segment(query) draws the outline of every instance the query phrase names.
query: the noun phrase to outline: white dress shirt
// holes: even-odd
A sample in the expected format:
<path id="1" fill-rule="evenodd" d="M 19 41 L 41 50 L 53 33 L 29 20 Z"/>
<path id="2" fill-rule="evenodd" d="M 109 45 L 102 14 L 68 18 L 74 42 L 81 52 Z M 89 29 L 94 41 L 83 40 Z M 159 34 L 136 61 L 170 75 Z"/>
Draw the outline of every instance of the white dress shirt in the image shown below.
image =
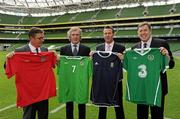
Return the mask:
<path id="1" fill-rule="evenodd" d="M 150 39 L 146 42 L 141 41 L 141 46 L 142 50 L 144 47 L 144 43 L 146 43 L 146 48 L 150 48 L 151 43 L 152 39 L 152 37 L 150 37 Z"/>
<path id="2" fill-rule="evenodd" d="M 34 47 L 31 43 L 27 44 L 29 45 L 31 52 L 36 53 L 37 53 L 36 48 L 37 47 Z M 41 51 L 40 47 L 38 47 L 38 53 L 42 52 Z"/>

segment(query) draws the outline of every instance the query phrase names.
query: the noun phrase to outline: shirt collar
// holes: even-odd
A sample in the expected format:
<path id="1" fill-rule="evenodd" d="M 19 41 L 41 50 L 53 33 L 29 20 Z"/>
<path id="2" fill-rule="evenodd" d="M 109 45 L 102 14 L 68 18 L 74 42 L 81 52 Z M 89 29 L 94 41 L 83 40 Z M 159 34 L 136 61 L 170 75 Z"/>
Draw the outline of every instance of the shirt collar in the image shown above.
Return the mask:
<path id="1" fill-rule="evenodd" d="M 109 43 L 111 44 L 105 43 L 105 47 L 108 47 L 110 45 L 112 48 L 114 44 L 114 40 L 113 42 Z"/>
<path id="2" fill-rule="evenodd" d="M 105 43 L 105 51 L 108 51 L 109 44 L 110 46 L 110 51 L 112 51 L 114 44 L 114 40 L 113 42 L 109 43 L 111 44 Z"/>
<path id="3" fill-rule="evenodd" d="M 30 48 L 31 52 L 36 53 L 36 47 L 34 47 L 31 43 L 30 41 L 29 44 L 28 44 Z M 38 51 L 41 52 L 40 46 L 39 48 L 38 46 Z"/>
<path id="4" fill-rule="evenodd" d="M 77 48 L 79 48 L 80 43 L 75 44 L 77 45 Z M 71 47 L 75 47 L 72 45 L 76 45 L 71 42 Z"/>
<path id="5" fill-rule="evenodd" d="M 151 48 L 150 47 L 152 41 L 152 37 L 151 36 L 147 42 L 145 42 L 141 41 L 141 48 L 143 48 L 143 44 L 146 43 L 147 47 L 147 48 Z"/>

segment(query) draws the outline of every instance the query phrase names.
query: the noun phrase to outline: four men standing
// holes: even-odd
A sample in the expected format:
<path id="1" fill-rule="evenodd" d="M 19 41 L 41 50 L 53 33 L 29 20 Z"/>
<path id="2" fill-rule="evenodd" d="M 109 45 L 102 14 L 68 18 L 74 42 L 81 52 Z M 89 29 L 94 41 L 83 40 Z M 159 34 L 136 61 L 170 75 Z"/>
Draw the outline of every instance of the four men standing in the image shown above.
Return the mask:
<path id="1" fill-rule="evenodd" d="M 148 48 L 152 47 L 155 48 L 159 48 L 163 55 L 166 55 L 169 59 L 169 68 L 173 68 L 175 64 L 168 43 L 163 40 L 156 39 L 152 38 L 151 33 L 151 25 L 146 22 L 142 22 L 138 27 L 138 35 L 141 41 L 136 45 L 132 47 L 132 49 L 137 48 Z M 90 54 L 90 48 L 81 44 L 80 42 L 81 40 L 82 30 L 78 27 L 71 27 L 67 34 L 70 42 L 71 43 L 60 48 L 60 55 L 73 56 L 92 56 L 92 51 Z M 110 26 L 106 26 L 103 31 L 103 32 L 105 43 L 102 44 L 97 46 L 96 49 L 97 51 L 101 51 L 116 52 L 116 54 L 120 60 L 123 60 L 123 54 L 125 50 L 125 47 L 117 43 L 113 40 L 114 33 L 114 29 Z M 27 45 L 23 47 L 16 50 L 16 51 L 25 52 L 37 52 L 49 51 L 45 48 L 41 47 L 42 44 L 44 40 L 44 32 L 39 29 L 34 30 L 31 30 L 29 34 L 30 39 L 30 43 Z M 39 119 L 47 119 L 48 117 L 48 99 L 33 104 L 25 107 L 22 109 L 24 110 L 23 119 L 35 119 L 35 113 L 38 109 Z M 162 86 L 162 103 L 161 107 L 151 106 L 150 105 L 152 119 L 163 119 L 164 105 L 165 96 L 167 93 L 167 78 L 166 73 L 161 72 Z M 118 87 L 119 93 L 118 93 L 120 105 L 117 107 L 115 107 L 116 117 L 116 119 L 124 119 L 123 99 L 122 100 L 123 95 L 122 90 L 122 81 L 123 75 L 121 71 L 121 76 L 118 83 Z M 140 119 L 148 119 L 148 111 L 149 105 L 137 104 L 137 118 Z M 66 103 L 66 118 L 69 119 L 74 119 L 73 112 L 74 109 L 72 101 Z M 86 105 L 84 104 L 78 104 L 79 114 L 79 119 L 85 119 L 86 117 Z M 99 114 L 98 118 L 101 119 L 106 119 L 106 117 L 107 107 L 100 107 L 99 110 Z M 6 57 L 12 57 L 12 53 Z"/>

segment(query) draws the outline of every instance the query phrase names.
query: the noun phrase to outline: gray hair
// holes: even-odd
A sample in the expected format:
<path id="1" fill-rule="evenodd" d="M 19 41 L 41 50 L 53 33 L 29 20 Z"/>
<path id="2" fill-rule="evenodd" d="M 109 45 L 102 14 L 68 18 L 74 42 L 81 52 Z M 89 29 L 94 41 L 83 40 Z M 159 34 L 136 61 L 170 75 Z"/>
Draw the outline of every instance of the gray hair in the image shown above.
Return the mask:
<path id="1" fill-rule="evenodd" d="M 70 40 L 70 36 L 73 31 L 78 31 L 80 34 L 80 38 L 82 34 L 82 30 L 78 27 L 72 27 L 68 30 L 67 35 L 67 36 Z"/>

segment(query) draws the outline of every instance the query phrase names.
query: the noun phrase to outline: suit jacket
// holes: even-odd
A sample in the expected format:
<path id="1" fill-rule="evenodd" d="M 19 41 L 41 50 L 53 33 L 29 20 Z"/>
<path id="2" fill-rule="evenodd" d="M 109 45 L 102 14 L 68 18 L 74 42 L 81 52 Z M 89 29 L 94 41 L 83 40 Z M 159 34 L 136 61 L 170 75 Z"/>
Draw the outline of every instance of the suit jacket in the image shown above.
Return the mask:
<path id="1" fill-rule="evenodd" d="M 170 48 L 168 44 L 165 40 L 159 39 L 157 39 L 153 38 L 150 45 L 151 48 L 156 48 L 163 47 L 167 49 L 169 53 L 170 59 L 169 64 L 169 68 L 172 69 L 174 67 L 175 63 L 173 58 L 172 53 L 170 50 Z M 168 93 L 168 87 L 167 80 L 167 76 L 166 72 L 164 73 L 161 72 L 160 74 L 162 85 L 162 94 L 165 95 Z M 133 45 L 132 49 L 137 48 L 141 48 L 141 42 L 137 43 L 134 47 Z"/>
<path id="2" fill-rule="evenodd" d="M 66 45 L 60 48 L 60 55 L 62 55 L 73 56 L 71 44 L 67 44 L 69 45 Z M 90 50 L 90 48 L 84 45 L 80 44 L 79 46 L 79 50 L 78 51 L 77 56 L 89 56 Z"/>
<path id="3" fill-rule="evenodd" d="M 114 41 L 114 45 L 112 49 L 112 52 L 116 52 L 120 53 L 124 54 L 123 53 L 125 49 L 126 48 L 122 45 L 115 42 Z M 122 88 L 122 81 L 120 81 L 118 85 L 119 95 L 121 98 L 120 97 L 120 102 L 122 102 L 123 89 Z M 96 47 L 96 51 L 105 51 L 105 43 L 101 44 L 100 45 Z M 123 72 L 121 72 L 121 79 L 123 79 Z"/>
<path id="4" fill-rule="evenodd" d="M 114 52 L 123 53 L 123 52 L 125 49 L 125 47 L 115 42 L 113 48 L 112 47 L 112 52 Z M 98 46 L 96 48 L 97 51 L 105 51 L 105 43 L 104 43 L 102 44 L 101 44 Z"/>
<path id="5" fill-rule="evenodd" d="M 25 45 L 16 49 L 15 48 L 15 52 L 30 52 L 31 50 L 28 44 L 26 45 Z M 48 51 L 48 49 L 44 47 L 42 47 L 40 48 L 42 52 Z"/>

